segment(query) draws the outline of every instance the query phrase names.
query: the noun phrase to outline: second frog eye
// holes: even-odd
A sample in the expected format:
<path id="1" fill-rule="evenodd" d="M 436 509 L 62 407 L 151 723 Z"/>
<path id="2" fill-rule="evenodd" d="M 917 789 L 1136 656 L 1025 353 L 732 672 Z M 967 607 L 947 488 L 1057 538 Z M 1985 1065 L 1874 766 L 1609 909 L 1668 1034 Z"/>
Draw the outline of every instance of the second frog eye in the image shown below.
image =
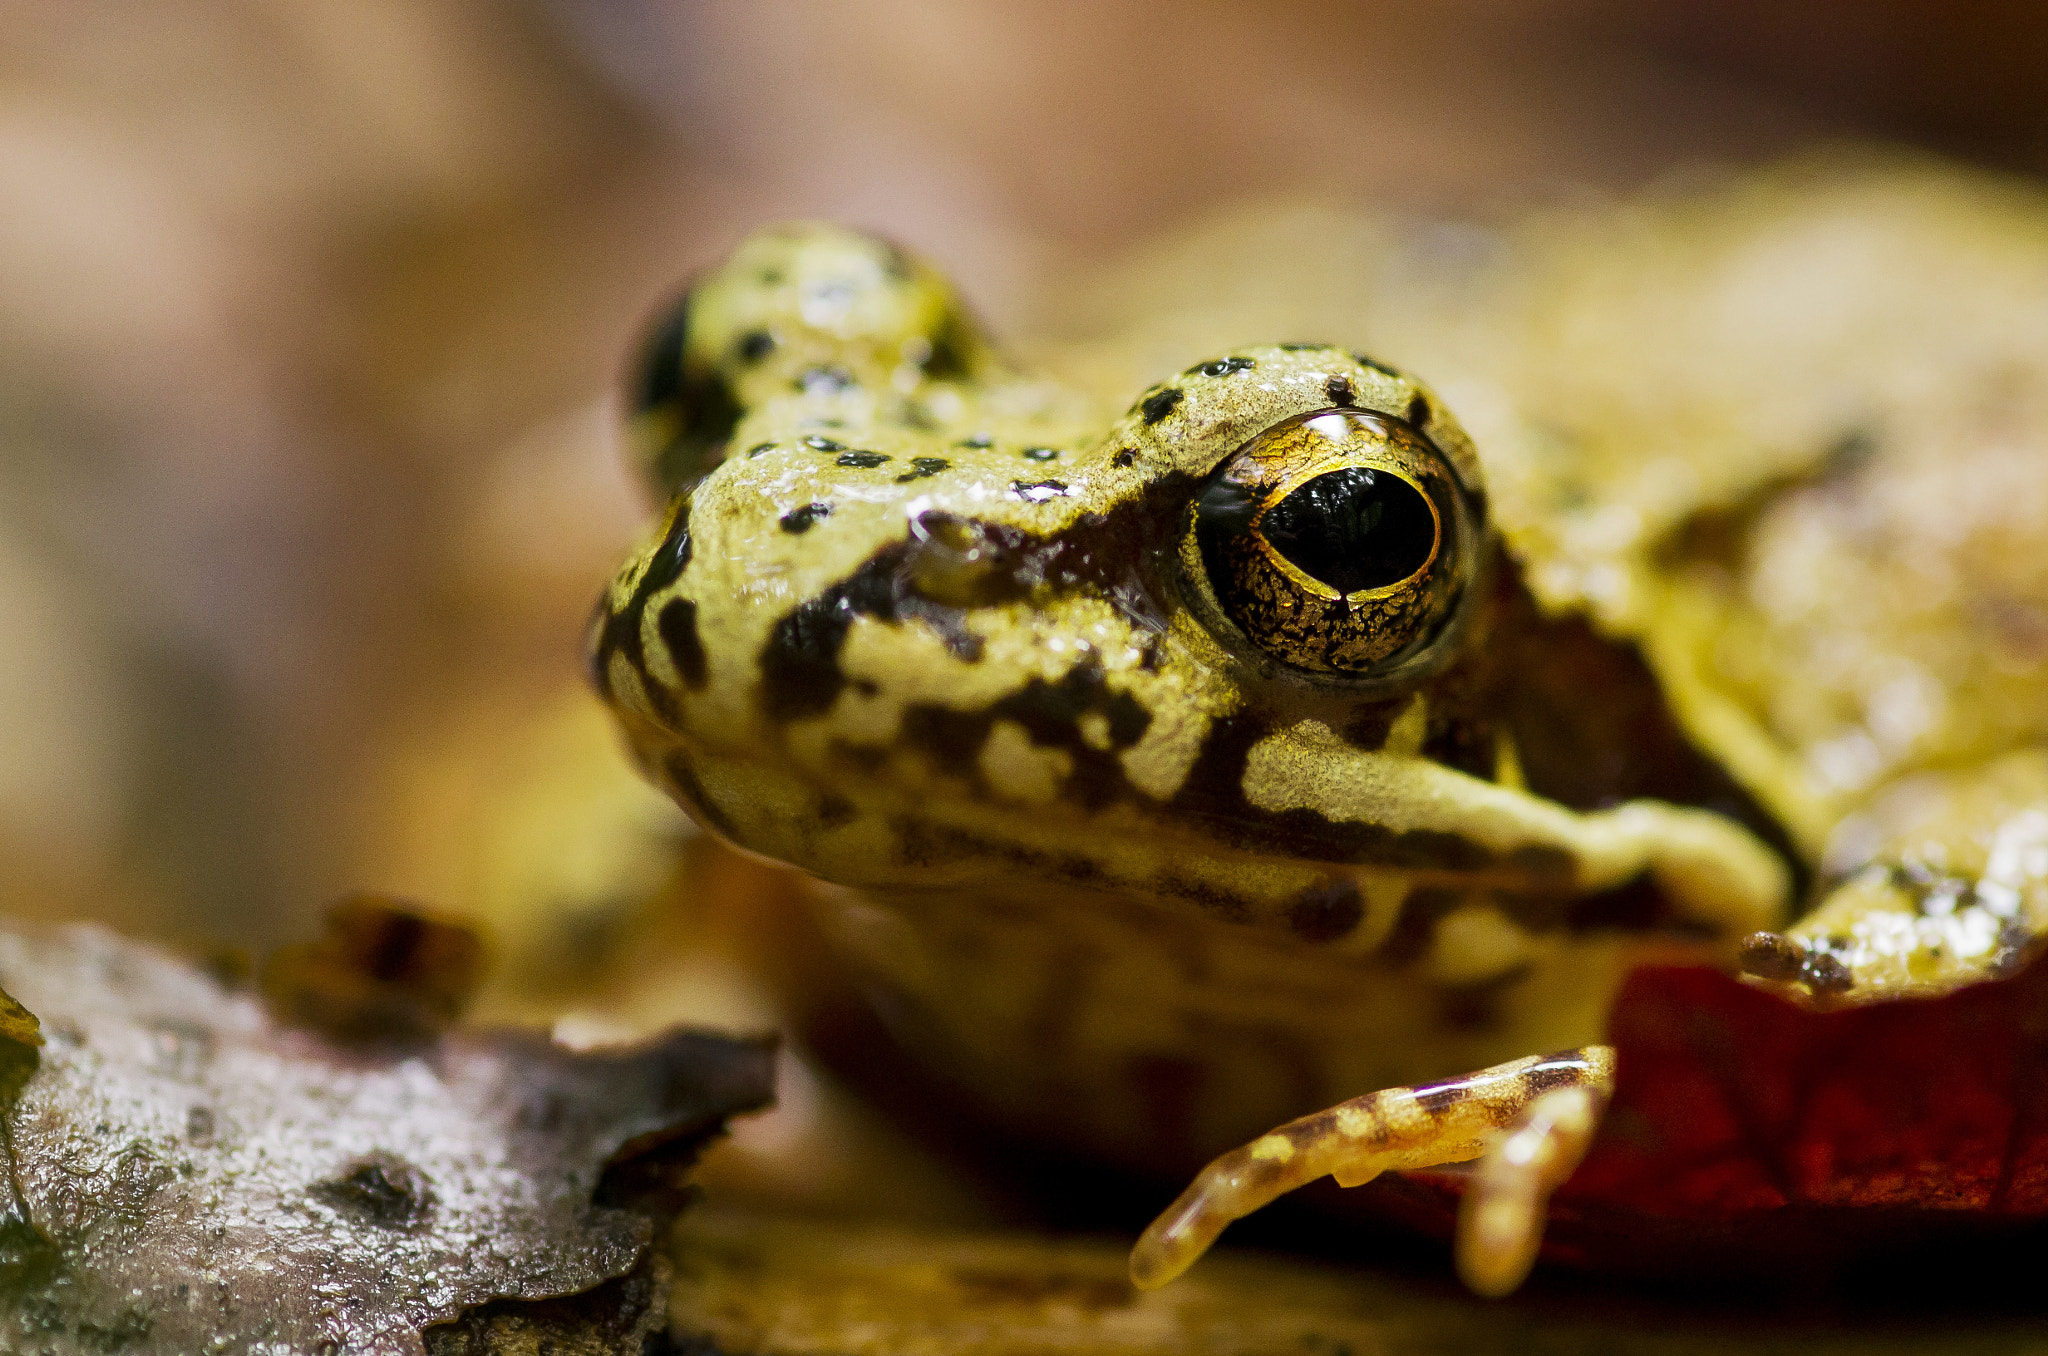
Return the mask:
<path id="1" fill-rule="evenodd" d="M 1210 592 L 1223 613 L 1260 649 L 1297 668 L 1338 675 L 1379 676 L 1405 669 L 1425 655 L 1454 616 L 1475 560 L 1476 515 L 1449 464 L 1428 439 L 1402 420 L 1365 410 L 1326 410 L 1288 420 L 1253 439 L 1214 474 L 1195 505 L 1190 542 Z"/>

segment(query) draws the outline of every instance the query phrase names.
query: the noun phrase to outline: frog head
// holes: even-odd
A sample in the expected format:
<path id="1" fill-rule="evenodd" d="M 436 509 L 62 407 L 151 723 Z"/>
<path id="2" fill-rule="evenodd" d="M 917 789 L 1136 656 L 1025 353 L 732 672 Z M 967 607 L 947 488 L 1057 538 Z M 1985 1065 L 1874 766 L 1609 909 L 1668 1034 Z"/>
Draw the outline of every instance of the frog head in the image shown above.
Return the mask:
<path id="1" fill-rule="evenodd" d="M 591 636 L 595 677 L 645 767 L 711 832 L 843 885 L 879 890 L 1103 893 L 1285 933 L 1313 945 L 1368 949 L 1388 943 L 1406 902 L 1426 897 L 1488 935 L 1581 923 L 1618 908 L 1726 938 L 1772 922 L 1787 890 L 1782 861 L 1726 812 L 1740 793 L 1673 730 L 1641 659 L 1579 618 L 1542 615 L 1488 521 L 1484 458 L 1440 399 L 1412 376 L 1363 354 L 1322 344 L 1255 344 L 1198 362 L 1112 411 L 1002 363 L 941 278 L 891 245 L 836 228 L 802 225 L 759 233 L 696 285 L 648 345 L 633 415 L 644 468 L 671 499 L 664 521 L 602 600 Z"/>

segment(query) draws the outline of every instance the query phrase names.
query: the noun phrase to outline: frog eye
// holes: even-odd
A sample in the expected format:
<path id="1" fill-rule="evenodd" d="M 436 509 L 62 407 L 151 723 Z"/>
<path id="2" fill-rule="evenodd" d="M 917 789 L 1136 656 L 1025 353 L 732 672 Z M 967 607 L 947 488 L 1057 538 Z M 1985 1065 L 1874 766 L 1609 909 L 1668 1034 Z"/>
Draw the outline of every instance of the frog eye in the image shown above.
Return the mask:
<path id="1" fill-rule="evenodd" d="M 1261 651 L 1297 668 L 1325 674 L 1379 677 L 1408 672 L 1427 661 L 1458 611 L 1476 562 L 1477 513 L 1451 465 L 1421 432 L 1394 416 L 1352 409 L 1319 411 L 1282 422 L 1251 440 L 1213 474 L 1193 506 L 1188 550 L 1219 610 Z"/>

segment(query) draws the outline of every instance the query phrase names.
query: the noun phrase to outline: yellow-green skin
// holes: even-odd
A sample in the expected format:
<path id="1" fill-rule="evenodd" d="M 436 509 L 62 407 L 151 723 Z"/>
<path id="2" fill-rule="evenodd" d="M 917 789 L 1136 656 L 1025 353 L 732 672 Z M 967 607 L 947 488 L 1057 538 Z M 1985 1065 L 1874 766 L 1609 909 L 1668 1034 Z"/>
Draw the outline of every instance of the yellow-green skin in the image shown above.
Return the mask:
<path id="1" fill-rule="evenodd" d="M 1170 319 L 1064 355 L 1066 385 L 1014 371 L 992 356 L 943 281 L 887 244 L 821 225 L 763 231 L 698 284 L 652 355 L 637 416 L 652 475 L 680 493 L 649 544 L 612 585 L 593 632 L 594 671 L 645 767 L 709 830 L 817 876 L 821 925 L 921 1054 L 996 1114 L 1109 1156 L 1170 1170 L 1342 1098 L 1597 1040 L 1618 977 L 1645 957 L 1702 957 L 1817 1003 L 1939 992 L 2020 964 L 2048 914 L 2048 205 L 2000 186 L 1891 166 L 1798 172 L 1704 196 L 1500 231 L 1446 275 L 1332 285 L 1329 270 L 1366 235 L 1398 261 L 1416 237 L 1394 222 L 1327 230 L 1311 215 L 1210 240 L 1229 275 L 1201 293 L 1201 251 L 1185 247 L 1150 270 Z M 1266 428 L 1332 406 L 1386 413 L 1422 431 L 1482 507 L 1485 549 L 1440 655 L 1389 680 L 1308 674 L 1278 662 L 1239 633 L 1187 545 L 1192 499 L 1215 469 Z M 1350 343 L 1203 346 L 1237 313 Z M 1104 405 L 1134 353 L 1173 353 L 1185 369 Z M 1260 228 L 1285 245 L 1260 286 L 1242 263 Z M 1448 401 L 1379 358 L 1432 371 Z"/>

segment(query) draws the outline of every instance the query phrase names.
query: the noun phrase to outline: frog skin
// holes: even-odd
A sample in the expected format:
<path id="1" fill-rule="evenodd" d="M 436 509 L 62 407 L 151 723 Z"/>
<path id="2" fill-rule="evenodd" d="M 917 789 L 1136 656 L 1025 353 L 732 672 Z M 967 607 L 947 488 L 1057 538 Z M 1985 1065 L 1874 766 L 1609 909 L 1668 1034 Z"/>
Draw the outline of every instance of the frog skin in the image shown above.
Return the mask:
<path id="1" fill-rule="evenodd" d="M 993 1116 L 1154 1173 L 1218 1156 L 1138 1243 L 1133 1278 L 1158 1285 L 1190 1265 L 1226 1223 L 1305 1181 L 1480 1159 L 1459 1225 L 1460 1270 L 1482 1292 L 1512 1290 L 1534 1259 L 1547 1198 L 1592 1137 L 1614 1072 L 1602 1020 L 1622 975 L 1649 959 L 1712 963 L 1813 1007 L 1931 995 L 2010 974 L 2031 956 L 2048 913 L 2048 381 L 2048 210 L 2024 195 L 1940 172 L 1805 176 L 1525 234 L 1465 290 L 1466 314 L 1407 328 L 1474 412 L 1475 442 L 1440 396 L 1375 353 L 1318 343 L 1255 343 L 1206 356 L 1121 402 L 1009 367 L 934 272 L 885 242 L 820 224 L 765 229 L 699 281 L 649 345 L 635 398 L 635 436 L 668 513 L 601 602 L 591 638 L 594 674 L 646 772 L 725 841 L 814 875 L 820 926 L 914 1050 Z"/>

